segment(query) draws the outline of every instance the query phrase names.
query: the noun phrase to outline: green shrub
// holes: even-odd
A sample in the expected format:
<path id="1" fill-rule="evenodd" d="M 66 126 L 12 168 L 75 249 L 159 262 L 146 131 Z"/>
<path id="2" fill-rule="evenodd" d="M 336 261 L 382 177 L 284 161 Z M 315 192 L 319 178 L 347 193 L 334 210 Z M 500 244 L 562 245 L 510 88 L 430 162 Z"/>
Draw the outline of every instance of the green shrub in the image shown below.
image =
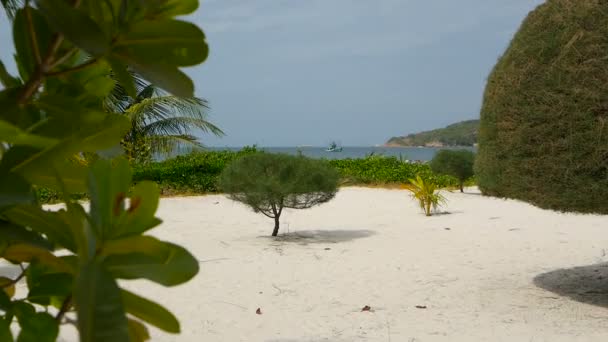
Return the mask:
<path id="1" fill-rule="evenodd" d="M 457 186 L 458 181 L 451 176 L 437 175 L 433 173 L 428 164 L 409 163 L 401 161 L 394 157 L 371 156 L 366 158 L 354 159 L 330 160 L 329 163 L 339 171 L 344 181 L 350 184 L 374 184 L 407 183 L 409 179 L 413 179 L 418 175 L 422 176 L 426 179 L 431 179 L 441 187 Z"/>
<path id="2" fill-rule="evenodd" d="M 460 191 L 463 192 L 463 187 L 465 182 L 474 175 L 473 167 L 475 156 L 473 152 L 468 150 L 440 150 L 435 156 L 430 163 L 431 170 L 438 174 L 443 174 L 451 176 L 458 180 Z"/>
<path id="3" fill-rule="evenodd" d="M 333 198 L 337 191 L 339 176 L 335 169 L 328 165 L 326 161 L 282 154 L 257 153 L 242 157 L 230 164 L 221 175 L 220 182 L 221 189 L 228 194 L 231 199 L 241 202 L 249 206 L 255 211 L 274 219 L 275 224 L 272 236 L 277 236 L 279 229 L 279 219 L 284 208 L 304 209 L 327 202 Z"/>
<path id="4" fill-rule="evenodd" d="M 482 109 L 476 171 L 477 181 L 484 194 L 519 199 L 530 202 L 540 207 L 568 211 L 608 213 L 608 88 L 608 7 L 605 1 L 591 0 L 550 0 L 530 13 L 489 77 Z"/>
<path id="5" fill-rule="evenodd" d="M 438 192 L 439 188 L 437 184 L 432 179 L 425 179 L 418 174 L 415 179 L 410 179 L 409 184 L 405 184 L 404 188 L 412 193 L 412 198 L 416 200 L 426 216 L 431 216 L 432 210 L 437 210 L 442 205 L 446 203 L 445 197 Z"/>

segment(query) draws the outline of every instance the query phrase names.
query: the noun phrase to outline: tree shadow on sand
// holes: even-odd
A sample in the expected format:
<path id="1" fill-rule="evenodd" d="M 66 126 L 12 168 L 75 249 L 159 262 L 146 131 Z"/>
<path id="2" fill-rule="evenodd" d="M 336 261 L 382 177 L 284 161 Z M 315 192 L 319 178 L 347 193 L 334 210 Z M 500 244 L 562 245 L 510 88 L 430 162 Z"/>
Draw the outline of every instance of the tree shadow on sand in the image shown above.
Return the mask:
<path id="1" fill-rule="evenodd" d="M 276 241 L 292 243 L 296 243 L 304 245 L 311 244 L 321 244 L 345 242 L 357 239 L 366 238 L 376 234 L 376 231 L 366 230 L 304 230 L 300 231 L 290 232 L 282 234 L 274 238 L 265 236 L 264 238 L 271 238 Z"/>
<path id="2" fill-rule="evenodd" d="M 585 303 L 604 307 L 608 307 L 608 262 L 593 265 L 577 267 L 565 269 L 560 269 L 538 275 L 534 279 L 534 284 L 539 287 L 557 294 L 561 296 L 565 296 L 577 301 Z"/>

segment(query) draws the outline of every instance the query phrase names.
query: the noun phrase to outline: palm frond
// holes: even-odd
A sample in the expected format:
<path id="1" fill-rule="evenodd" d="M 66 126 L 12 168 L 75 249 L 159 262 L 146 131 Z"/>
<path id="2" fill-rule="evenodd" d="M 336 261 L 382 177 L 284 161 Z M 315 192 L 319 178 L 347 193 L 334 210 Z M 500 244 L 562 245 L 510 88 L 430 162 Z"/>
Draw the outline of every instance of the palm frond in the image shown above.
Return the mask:
<path id="1" fill-rule="evenodd" d="M 151 146 L 152 153 L 157 154 L 168 155 L 177 149 L 186 147 L 199 148 L 204 146 L 199 143 L 197 137 L 190 135 L 184 134 L 182 135 L 161 135 L 149 136 L 148 140 Z"/>
<path id="2" fill-rule="evenodd" d="M 22 0 L 0 0 L 0 1 L 6 12 L 7 17 L 12 21 L 13 20 L 18 9 L 23 7 L 24 5 L 24 1 Z"/>
<path id="3" fill-rule="evenodd" d="M 186 134 L 193 128 L 197 128 L 207 133 L 210 132 L 219 136 L 223 134 L 223 132 L 219 128 L 208 121 L 196 118 L 184 117 L 172 117 L 153 122 L 148 124 L 142 128 L 142 132 L 147 135 L 158 135 L 181 134 Z"/>

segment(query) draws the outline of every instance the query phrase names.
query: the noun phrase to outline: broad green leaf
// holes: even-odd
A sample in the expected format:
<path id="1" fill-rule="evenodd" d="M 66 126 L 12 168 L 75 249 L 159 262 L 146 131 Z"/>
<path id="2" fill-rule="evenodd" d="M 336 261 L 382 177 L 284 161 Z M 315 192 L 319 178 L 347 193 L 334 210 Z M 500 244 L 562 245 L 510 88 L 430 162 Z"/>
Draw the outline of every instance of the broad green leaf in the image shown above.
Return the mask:
<path id="1" fill-rule="evenodd" d="M 35 53 L 32 47 L 32 37 L 30 37 L 26 15 L 26 9 L 21 9 L 17 11 L 13 25 L 13 37 L 17 58 L 21 67 L 21 72 L 26 74 L 21 74 L 22 79 L 27 80 L 34 71 L 38 63 L 35 56 Z M 39 54 L 41 57 L 48 49 L 51 39 L 52 33 L 48 26 L 46 21 L 37 9 L 30 7 L 27 10 L 31 17 Z"/>
<path id="2" fill-rule="evenodd" d="M 113 73 L 119 83 L 125 90 L 130 97 L 135 99 L 137 96 L 137 92 L 134 80 L 131 74 L 123 63 L 117 59 L 113 58 L 109 58 L 108 60 L 112 68 Z"/>
<path id="3" fill-rule="evenodd" d="M 148 81 L 153 84 L 176 96 L 188 98 L 194 96 L 194 87 L 193 83 L 189 77 L 178 69 L 176 66 L 153 63 L 143 63 L 126 59 L 125 63 L 129 64 L 135 71 Z"/>
<path id="4" fill-rule="evenodd" d="M 73 155 L 79 152 L 93 152 L 114 146 L 124 135 L 130 129 L 130 124 L 129 120 L 122 116 L 115 114 L 94 113 L 88 112 L 86 116 L 89 120 L 85 122 L 81 132 L 79 132 L 51 147 L 35 153 L 13 166 L 11 170 L 22 175 L 31 182 L 37 185 L 47 185 L 52 177 L 58 174 L 57 169 L 61 162 Z"/>
<path id="5" fill-rule="evenodd" d="M 40 234 L 27 228 L 16 225 L 11 222 L 0 220 L 0 241 L 6 242 L 8 244 L 22 243 L 31 245 L 39 247 L 43 249 L 52 250 L 53 245 Z M 0 248 L 0 254 L 3 254 L 3 249 Z"/>
<path id="6" fill-rule="evenodd" d="M 160 192 L 156 183 L 147 181 L 139 183 L 134 187 L 130 196 L 130 200 L 129 207 L 122 214 L 116 223 L 113 231 L 109 232 L 109 237 L 114 238 L 144 233 L 146 231 L 159 225 L 162 221 L 154 216 L 158 207 Z"/>
<path id="7" fill-rule="evenodd" d="M 70 273 L 73 272 L 72 268 L 60 258 L 59 258 L 47 250 L 42 248 L 21 243 L 19 244 L 11 245 L 6 248 L 2 257 L 12 262 L 25 262 L 29 263 L 35 261 L 37 261 L 52 268 L 57 271 Z"/>
<path id="8" fill-rule="evenodd" d="M 146 6 L 147 17 L 158 17 L 156 18 L 164 17 L 164 18 L 177 16 L 189 14 L 195 11 L 198 7 L 198 0 L 166 0 L 162 1 L 154 0 L 143 0 L 143 2 Z"/>
<path id="9" fill-rule="evenodd" d="M 199 267 L 198 261 L 186 250 L 182 247 L 147 236 L 135 236 L 117 240 L 108 241 L 103 247 L 102 252 L 106 256 L 103 263 L 116 278 L 129 279 L 144 278 L 165 286 L 175 286 L 188 281 L 198 273 Z"/>
<path id="10" fill-rule="evenodd" d="M 45 304 L 50 302 L 50 297 L 61 297 L 62 299 L 71 294 L 73 287 L 73 281 L 74 279 L 72 275 L 67 273 L 52 273 L 50 274 L 46 274 L 40 275 L 31 280 L 31 285 L 29 284 L 28 300 L 33 303 Z"/>
<path id="11" fill-rule="evenodd" d="M 5 277 L 0 277 L 0 288 L 3 289 L 6 294 L 9 298 L 13 297 L 15 293 L 15 284 L 13 283 L 13 279 L 12 279 Z"/>
<path id="12" fill-rule="evenodd" d="M 0 170 L 0 213 L 12 206 L 22 204 L 29 204 L 35 202 L 34 194 L 29 184 L 19 175 L 12 173 L 7 173 Z"/>
<path id="13" fill-rule="evenodd" d="M 129 32 L 119 37 L 115 43 L 112 53 L 140 63 L 153 64 L 161 64 L 177 66 L 191 66 L 204 62 L 209 53 L 204 33 L 195 25 L 188 22 L 176 20 L 150 20 L 139 22 L 133 26 Z"/>
<path id="14" fill-rule="evenodd" d="M 123 303 L 126 312 L 140 319 L 145 322 L 155 326 L 160 329 L 172 333 L 180 333 L 180 326 L 178 321 L 174 315 L 162 306 L 156 303 L 123 289 L 121 290 Z"/>
<path id="15" fill-rule="evenodd" d="M 9 88 L 16 87 L 20 85 L 21 85 L 21 81 L 17 78 L 9 74 L 4 65 L 0 60 L 0 84 L 2 84 L 4 88 Z"/>
<path id="16" fill-rule="evenodd" d="M 121 292 L 116 282 L 97 260 L 83 266 L 77 278 L 74 293 L 74 300 L 78 316 L 78 327 L 81 342 L 129 342 L 129 335 L 127 319 L 122 302 Z"/>
<path id="17" fill-rule="evenodd" d="M 12 304 L 11 300 L 8 296 L 6 292 L 2 291 L 0 291 L 0 310 L 5 311 L 5 312 L 10 310 L 12 308 Z"/>
<path id="18" fill-rule="evenodd" d="M 140 322 L 136 320 L 128 318 L 128 326 L 130 341 L 133 342 L 144 342 L 150 340 L 149 332 L 146 326 Z"/>
<path id="19" fill-rule="evenodd" d="M 51 26 L 56 30 L 61 33 L 69 40 L 77 46 L 94 56 L 104 55 L 109 50 L 109 41 L 105 34 L 95 21 L 94 21 L 83 12 L 73 8 L 64 0 L 37 0 L 36 2 Z"/>
<path id="20" fill-rule="evenodd" d="M 111 236 L 114 228 L 114 224 L 125 210 L 125 201 L 131 182 L 131 171 L 127 161 L 122 158 L 118 158 L 114 166 L 110 161 L 101 159 L 95 162 L 92 166 L 88 182 L 91 201 L 91 209 L 90 214 L 94 230 L 97 236 L 101 240 L 107 236 Z"/>
<path id="21" fill-rule="evenodd" d="M 10 324 L 4 319 L 0 318 L 0 341 L 7 342 L 13 342 L 14 340 L 12 334 L 10 330 Z"/>
<path id="22" fill-rule="evenodd" d="M 68 226 L 69 225 L 66 211 L 53 212 L 44 210 L 40 207 L 31 205 L 27 206 L 23 205 L 14 207 L 6 212 L 5 216 L 13 222 L 28 227 L 37 232 L 45 235 L 54 242 L 71 251 L 76 251 L 76 243 Z"/>
<path id="23" fill-rule="evenodd" d="M 66 190 L 69 193 L 81 193 L 86 191 L 86 177 L 89 171 L 86 167 L 68 159 L 71 155 L 66 155 L 63 159 L 53 160 L 43 168 L 29 172 L 28 180 L 39 187 L 44 187 L 60 191 Z M 38 155 L 41 151 L 30 147 L 22 146 L 14 146 L 5 155 L 1 163 L 9 169 L 17 167 Z M 57 179 L 57 175 L 61 175 L 61 185 Z"/>
<path id="24" fill-rule="evenodd" d="M 15 145 L 24 145 L 41 148 L 45 148 L 53 145 L 59 140 L 36 135 L 22 130 L 18 127 L 8 122 L 0 120 L 0 139 L 5 142 Z"/>
<path id="25" fill-rule="evenodd" d="M 20 302 L 15 305 L 15 313 L 19 323 L 21 330 L 17 339 L 18 342 L 54 342 L 58 336 L 59 330 L 59 323 L 49 314 L 45 312 L 36 312 L 30 305 Z"/>

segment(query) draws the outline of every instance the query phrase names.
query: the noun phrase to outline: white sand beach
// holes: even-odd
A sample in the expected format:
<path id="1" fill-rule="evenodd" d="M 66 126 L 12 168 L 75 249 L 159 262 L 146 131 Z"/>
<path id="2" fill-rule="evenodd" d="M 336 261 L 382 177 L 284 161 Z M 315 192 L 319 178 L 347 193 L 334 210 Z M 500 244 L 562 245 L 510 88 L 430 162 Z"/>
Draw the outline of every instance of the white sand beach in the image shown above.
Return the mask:
<path id="1" fill-rule="evenodd" d="M 604 341 L 608 339 L 608 262 L 608 222 L 608 216 L 562 214 L 539 209 L 521 202 L 483 197 L 473 188 L 467 194 L 448 193 L 448 214 L 425 218 L 405 191 L 363 188 L 342 188 L 333 202 L 310 210 L 288 211 L 283 218 L 280 239 L 270 238 L 273 221 L 222 195 L 162 199 L 159 213 L 165 223 L 154 232 L 158 237 L 184 245 L 200 260 L 201 270 L 198 276 L 187 284 L 168 289 L 143 281 L 123 283 L 168 307 L 179 317 L 182 327 L 181 335 L 168 335 L 153 329 L 153 341 L 396 341 Z M 370 313 L 361 311 L 366 304 L 371 307 Z"/>
<path id="2" fill-rule="evenodd" d="M 170 335 L 150 327 L 153 341 L 266 341 L 270 342 L 365 341 L 423 342 L 432 341 L 606 341 L 608 337 L 608 216 L 563 214 L 539 209 L 521 202 L 483 197 L 474 189 L 467 189 L 467 193 L 445 193 L 449 201 L 444 214 L 426 218 L 405 191 L 367 188 L 342 188 L 333 202 L 309 210 L 287 211 L 282 218 L 281 238 L 270 238 L 273 221 L 222 195 L 162 199 L 158 215 L 164 219 L 163 225 L 153 231 L 156 236 L 185 246 L 200 260 L 201 270 L 197 277 L 182 286 L 167 288 L 145 281 L 123 281 L 122 285 L 164 305 L 178 316 L 182 327 L 181 335 Z M 63 329 L 61 341 L 76 341 L 74 331 Z M 25 285 L 20 284 L 20 292 L 24 295 Z M 361 312 L 366 305 L 372 310 Z"/>

